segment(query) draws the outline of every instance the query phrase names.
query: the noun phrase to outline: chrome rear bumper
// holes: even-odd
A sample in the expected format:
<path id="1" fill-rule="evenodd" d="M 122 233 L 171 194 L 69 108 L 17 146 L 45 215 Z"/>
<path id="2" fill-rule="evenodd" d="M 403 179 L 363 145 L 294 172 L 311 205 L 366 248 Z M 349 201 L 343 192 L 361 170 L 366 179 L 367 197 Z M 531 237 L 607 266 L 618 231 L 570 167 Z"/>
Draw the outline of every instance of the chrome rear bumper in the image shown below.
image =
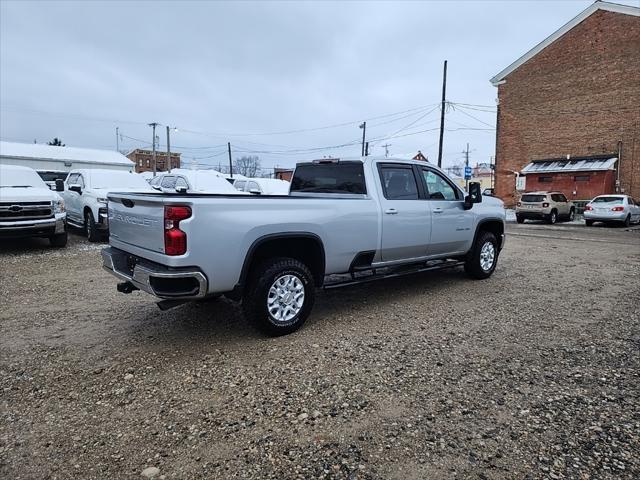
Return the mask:
<path id="1" fill-rule="evenodd" d="M 204 297 L 207 293 L 207 278 L 201 271 L 191 268 L 171 268 L 144 259 L 112 247 L 107 247 L 102 250 L 103 267 L 113 275 L 141 290 L 163 299 L 195 299 Z"/>

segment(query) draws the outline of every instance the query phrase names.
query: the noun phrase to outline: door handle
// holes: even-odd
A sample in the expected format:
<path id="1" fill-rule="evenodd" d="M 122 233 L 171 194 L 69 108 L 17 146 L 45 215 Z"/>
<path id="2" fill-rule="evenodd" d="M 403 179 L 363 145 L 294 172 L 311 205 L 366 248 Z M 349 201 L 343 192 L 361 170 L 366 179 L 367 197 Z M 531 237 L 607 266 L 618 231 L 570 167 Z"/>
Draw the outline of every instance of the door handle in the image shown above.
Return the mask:
<path id="1" fill-rule="evenodd" d="M 391 208 L 384 211 L 386 212 L 383 213 L 390 215 L 394 215 L 398 213 L 397 209 Z"/>
<path id="2" fill-rule="evenodd" d="M 443 209 L 438 207 L 433 209 L 433 213 L 442 213 L 443 211 Z"/>

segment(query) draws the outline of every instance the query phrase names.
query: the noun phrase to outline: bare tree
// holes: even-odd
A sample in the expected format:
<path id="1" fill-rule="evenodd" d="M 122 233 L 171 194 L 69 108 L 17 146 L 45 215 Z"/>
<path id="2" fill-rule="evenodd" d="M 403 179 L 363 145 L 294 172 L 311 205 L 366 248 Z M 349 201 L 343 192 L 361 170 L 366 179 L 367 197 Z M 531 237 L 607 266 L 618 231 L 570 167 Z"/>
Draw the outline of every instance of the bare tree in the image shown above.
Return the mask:
<path id="1" fill-rule="evenodd" d="M 248 177 L 256 177 L 260 169 L 260 161 L 258 156 L 243 156 L 235 159 L 233 168 L 234 172 Z"/>

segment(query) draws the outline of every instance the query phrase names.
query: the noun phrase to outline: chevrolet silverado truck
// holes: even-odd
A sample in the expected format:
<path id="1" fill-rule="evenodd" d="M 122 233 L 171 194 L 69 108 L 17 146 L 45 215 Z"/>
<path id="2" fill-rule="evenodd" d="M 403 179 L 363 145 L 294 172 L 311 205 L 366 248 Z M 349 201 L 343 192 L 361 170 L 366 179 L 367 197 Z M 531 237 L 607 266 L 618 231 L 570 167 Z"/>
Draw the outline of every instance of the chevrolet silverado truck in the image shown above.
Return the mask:
<path id="1" fill-rule="evenodd" d="M 52 247 L 65 247 L 67 243 L 66 220 L 65 206 L 63 200 L 58 193 L 52 191 L 35 170 L 28 167 L 0 164 L 0 238 L 12 238 L 41 237 L 48 238 Z M 58 192 L 63 189 L 62 180 L 55 181 Z"/>
<path id="2" fill-rule="evenodd" d="M 109 246 L 102 251 L 103 266 L 119 279 L 118 290 L 124 293 L 142 290 L 162 299 L 158 304 L 164 309 L 186 301 L 222 295 L 241 302 L 244 315 L 267 334 L 280 335 L 295 331 L 305 322 L 313 306 L 316 288 L 329 288 L 429 270 L 462 266 L 473 279 L 484 279 L 492 275 L 505 240 L 505 212 L 501 200 L 491 197 L 481 197 L 480 184 L 471 182 L 468 195 L 441 170 L 426 162 L 367 157 L 355 159 L 323 160 L 297 164 L 288 195 L 241 196 L 214 194 L 154 193 L 112 193 L 107 196 L 110 231 Z"/>

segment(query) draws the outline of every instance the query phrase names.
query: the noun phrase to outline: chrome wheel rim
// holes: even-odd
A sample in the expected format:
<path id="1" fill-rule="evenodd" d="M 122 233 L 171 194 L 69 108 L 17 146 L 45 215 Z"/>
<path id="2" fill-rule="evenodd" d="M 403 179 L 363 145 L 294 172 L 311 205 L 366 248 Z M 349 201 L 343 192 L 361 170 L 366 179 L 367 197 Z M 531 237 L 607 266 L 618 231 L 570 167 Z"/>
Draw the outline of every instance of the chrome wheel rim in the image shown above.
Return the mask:
<path id="1" fill-rule="evenodd" d="M 489 271 L 493 267 L 495 260 L 495 248 L 492 242 L 487 242 L 481 247 L 480 258 L 480 264 L 481 268 L 485 271 Z"/>
<path id="2" fill-rule="evenodd" d="M 300 313 L 304 304 L 305 294 L 304 284 L 300 278 L 291 274 L 287 274 L 277 278 L 273 283 L 269 290 L 267 301 L 267 307 L 271 318 L 277 322 L 287 322 L 291 320 Z"/>

